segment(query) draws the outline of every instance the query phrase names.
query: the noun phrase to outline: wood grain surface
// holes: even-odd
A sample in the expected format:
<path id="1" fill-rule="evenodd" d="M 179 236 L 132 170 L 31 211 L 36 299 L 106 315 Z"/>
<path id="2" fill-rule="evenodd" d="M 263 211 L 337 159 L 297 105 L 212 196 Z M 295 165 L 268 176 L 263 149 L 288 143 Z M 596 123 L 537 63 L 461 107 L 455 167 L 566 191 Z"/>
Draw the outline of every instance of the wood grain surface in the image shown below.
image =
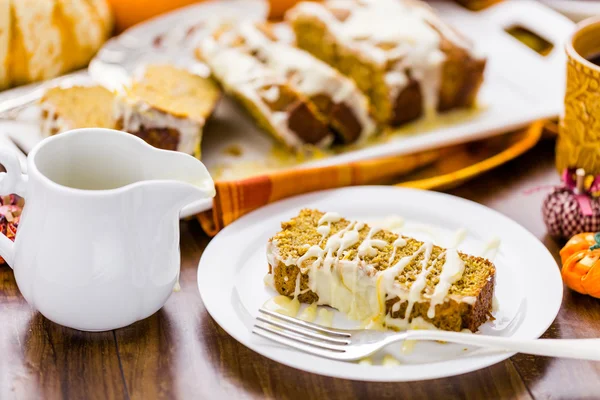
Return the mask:
<path id="1" fill-rule="evenodd" d="M 36 399 L 40 398 L 99 399 L 113 398 L 150 399 L 156 398 L 231 399 L 261 398 L 294 399 L 457 398 L 475 399 L 490 398 L 597 398 L 600 394 L 600 363 L 565 360 L 519 355 L 486 369 L 455 377 L 424 382 L 388 384 L 358 382 L 322 377 L 277 364 L 244 347 L 223 331 L 206 312 L 197 291 L 196 272 L 198 261 L 209 240 L 195 221 L 181 222 L 181 250 L 182 256 L 181 291 L 173 294 L 163 309 L 151 317 L 126 328 L 104 333 L 84 333 L 61 327 L 45 319 L 23 300 L 15 283 L 12 270 L 5 266 L 0 267 L 0 399 Z M 546 236 L 540 213 L 543 190 L 528 194 L 527 189 L 558 182 L 558 177 L 553 167 L 553 141 L 545 141 L 525 155 L 450 192 L 489 206 L 516 220 L 537 236 L 557 258 L 560 244 Z M 560 315 L 543 337 L 600 337 L 600 301 L 566 290 Z"/>

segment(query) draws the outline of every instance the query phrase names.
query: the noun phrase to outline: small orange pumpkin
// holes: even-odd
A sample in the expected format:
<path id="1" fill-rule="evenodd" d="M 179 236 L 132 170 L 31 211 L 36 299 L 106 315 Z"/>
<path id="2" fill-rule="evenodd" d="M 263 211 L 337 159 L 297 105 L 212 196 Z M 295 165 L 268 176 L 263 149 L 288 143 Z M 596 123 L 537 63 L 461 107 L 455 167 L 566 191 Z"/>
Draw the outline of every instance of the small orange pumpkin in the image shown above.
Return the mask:
<path id="1" fill-rule="evenodd" d="M 568 287 L 580 293 L 600 298 L 600 232 L 598 233 L 583 233 L 573 236 L 567 243 L 560 252 L 561 260 L 563 265 L 561 271 L 563 280 Z"/>

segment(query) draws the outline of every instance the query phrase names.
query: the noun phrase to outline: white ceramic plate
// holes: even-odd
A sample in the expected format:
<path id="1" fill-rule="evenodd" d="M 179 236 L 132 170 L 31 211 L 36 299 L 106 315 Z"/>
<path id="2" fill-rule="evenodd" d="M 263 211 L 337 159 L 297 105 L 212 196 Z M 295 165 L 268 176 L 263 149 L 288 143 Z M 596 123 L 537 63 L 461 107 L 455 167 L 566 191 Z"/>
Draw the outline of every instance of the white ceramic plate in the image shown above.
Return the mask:
<path id="1" fill-rule="evenodd" d="M 325 191 L 301 196 L 278 202 L 251 213 L 228 226 L 211 241 L 202 256 L 198 270 L 198 286 L 204 304 L 215 321 L 234 338 L 251 349 L 277 362 L 306 371 L 334 377 L 370 381 L 408 381 L 438 378 L 460 374 L 486 367 L 510 357 L 513 353 L 497 352 L 458 345 L 418 342 L 412 353 L 402 353 L 400 345 L 392 345 L 372 358 L 374 365 L 363 365 L 322 359 L 287 348 L 252 334 L 253 321 L 261 305 L 278 293 L 264 285 L 263 279 L 268 269 L 265 252 L 267 240 L 279 230 L 280 222 L 296 215 L 301 208 L 315 208 L 325 211 L 336 211 L 349 218 L 365 221 L 375 221 L 393 215 L 403 216 L 407 221 L 402 232 L 424 240 L 426 235 L 442 246 L 456 239 L 454 234 L 463 227 L 468 234 L 458 248 L 464 252 L 479 255 L 489 239 L 500 238 L 501 243 L 495 258 L 497 277 L 495 321 L 484 324 L 480 329 L 483 334 L 521 338 L 537 338 L 549 327 L 557 314 L 561 303 L 563 286 L 556 263 L 544 245 L 525 229 L 510 219 L 488 208 L 466 200 L 441 193 L 389 187 L 365 186 Z M 378 365 L 385 352 L 400 360 L 400 365 L 391 367 Z M 336 311 L 333 325 L 340 327 L 357 326 Z"/>

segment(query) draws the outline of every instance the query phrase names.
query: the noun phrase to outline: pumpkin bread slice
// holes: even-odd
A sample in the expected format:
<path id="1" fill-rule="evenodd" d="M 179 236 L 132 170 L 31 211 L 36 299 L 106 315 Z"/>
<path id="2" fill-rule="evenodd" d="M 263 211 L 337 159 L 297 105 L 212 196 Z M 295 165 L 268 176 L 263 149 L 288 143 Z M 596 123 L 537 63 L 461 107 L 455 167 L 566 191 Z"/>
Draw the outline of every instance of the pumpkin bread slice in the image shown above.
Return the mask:
<path id="1" fill-rule="evenodd" d="M 300 302 L 327 305 L 346 313 L 352 319 L 368 322 L 375 322 L 392 329 L 407 329 L 417 326 L 428 326 L 451 331 L 469 330 L 475 332 L 491 315 L 495 278 L 495 267 L 489 260 L 465 254 L 453 249 L 447 249 L 362 223 L 345 219 L 334 213 L 324 213 L 316 210 L 304 209 L 297 216 L 281 224 L 283 229 L 268 241 L 267 258 L 275 289 L 282 295 L 297 297 Z"/>

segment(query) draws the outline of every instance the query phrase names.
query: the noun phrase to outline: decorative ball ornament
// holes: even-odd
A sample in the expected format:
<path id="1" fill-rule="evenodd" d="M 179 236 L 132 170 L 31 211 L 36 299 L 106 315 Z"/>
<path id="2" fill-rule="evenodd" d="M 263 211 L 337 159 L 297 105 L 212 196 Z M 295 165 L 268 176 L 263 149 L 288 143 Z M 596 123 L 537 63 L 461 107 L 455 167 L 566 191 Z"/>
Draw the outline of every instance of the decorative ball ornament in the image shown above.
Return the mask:
<path id="1" fill-rule="evenodd" d="M 555 237 L 567 239 L 579 233 L 600 231 L 600 187 L 600 176 L 594 177 L 586 175 L 582 168 L 575 170 L 565 170 L 562 177 L 563 185 L 554 188 L 552 192 L 548 194 L 543 203 L 542 208 L 543 218 L 549 234 Z"/>

